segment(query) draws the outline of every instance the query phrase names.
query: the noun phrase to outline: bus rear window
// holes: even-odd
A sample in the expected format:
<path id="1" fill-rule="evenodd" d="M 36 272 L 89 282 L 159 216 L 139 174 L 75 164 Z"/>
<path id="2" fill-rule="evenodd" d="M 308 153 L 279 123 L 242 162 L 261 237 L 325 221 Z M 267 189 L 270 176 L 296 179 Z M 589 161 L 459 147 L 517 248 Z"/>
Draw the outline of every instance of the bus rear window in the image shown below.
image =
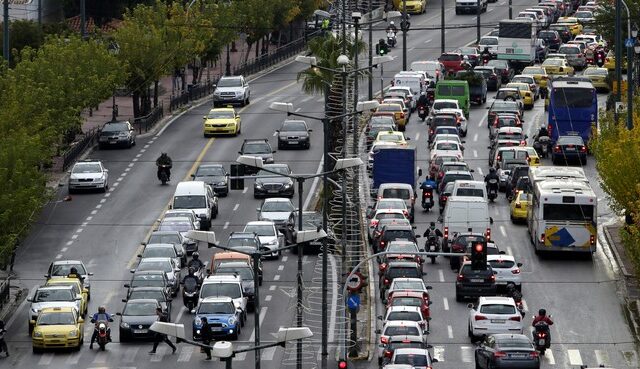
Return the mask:
<path id="1" fill-rule="evenodd" d="M 593 106 L 594 102 L 593 91 L 582 88 L 554 88 L 553 93 L 554 97 L 553 102 L 556 107 L 577 108 L 585 108 Z M 585 92 L 589 91 L 589 93 Z"/>
<path id="2" fill-rule="evenodd" d="M 562 221 L 566 220 L 571 221 L 592 221 L 594 216 L 594 206 L 592 205 L 559 204 L 545 204 L 543 208 L 543 219 L 549 221 Z"/>
<path id="3" fill-rule="evenodd" d="M 454 96 L 462 96 L 465 94 L 465 90 L 463 86 L 452 86 L 451 89 L 451 94 Z"/>

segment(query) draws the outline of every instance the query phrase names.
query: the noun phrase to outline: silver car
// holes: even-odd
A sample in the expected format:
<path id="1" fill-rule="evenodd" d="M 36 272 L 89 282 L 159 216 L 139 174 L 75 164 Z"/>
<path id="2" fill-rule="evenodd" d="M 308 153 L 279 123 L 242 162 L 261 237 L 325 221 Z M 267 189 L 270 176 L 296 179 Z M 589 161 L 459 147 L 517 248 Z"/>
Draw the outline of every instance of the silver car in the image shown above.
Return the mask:
<path id="1" fill-rule="evenodd" d="M 175 264 L 180 268 L 183 266 L 181 258 L 176 252 L 176 250 L 172 244 L 151 244 L 144 247 L 143 253 L 138 255 L 139 258 L 143 259 L 147 258 L 166 257 L 173 259 Z"/>
<path id="2" fill-rule="evenodd" d="M 312 130 L 308 128 L 307 123 L 303 120 L 285 120 L 280 129 L 276 131 L 278 134 L 278 150 L 287 147 L 299 147 L 305 149 L 310 149 L 310 133 Z"/>
<path id="3" fill-rule="evenodd" d="M 68 183 L 68 190 L 70 194 L 78 190 L 87 190 L 98 189 L 105 193 L 109 187 L 108 180 L 108 170 L 103 165 L 101 161 L 84 161 L 76 163 L 70 171 L 68 171 L 69 176 Z"/>
<path id="4" fill-rule="evenodd" d="M 283 234 L 278 231 L 274 222 L 272 221 L 250 221 L 245 226 L 243 232 L 254 232 L 258 237 L 262 246 L 271 250 L 275 250 L 285 245 L 285 238 Z M 281 253 L 280 251 L 272 251 L 270 256 L 273 258 L 278 259 Z"/>
<path id="5" fill-rule="evenodd" d="M 258 213 L 258 220 L 266 220 L 273 221 L 278 229 L 279 230 L 285 232 L 292 230 L 295 224 L 296 214 L 295 216 L 296 209 L 291 201 L 286 198 L 269 198 L 264 200 L 262 206 L 256 209 Z"/>
<path id="6" fill-rule="evenodd" d="M 173 259 L 168 257 L 151 257 L 142 259 L 136 268 L 129 270 L 133 273 L 141 271 L 162 271 L 165 273 L 171 289 L 172 296 L 176 297 L 179 290 L 179 284 L 181 280 L 181 275 L 179 266 L 175 263 Z"/>
<path id="7" fill-rule="evenodd" d="M 88 294 L 88 299 L 92 298 L 91 297 L 91 289 L 90 276 L 93 276 L 93 273 L 89 272 L 82 261 L 78 260 L 58 260 L 51 263 L 45 276 L 46 279 L 57 277 L 66 277 L 71 273 L 71 268 L 75 268 L 82 280 L 85 288 L 89 291 Z"/>
<path id="8" fill-rule="evenodd" d="M 60 307 L 74 307 L 77 311 L 81 311 L 82 297 L 74 292 L 73 286 L 67 285 L 63 285 L 59 286 L 51 286 L 41 287 L 36 290 L 32 297 L 26 299 L 31 303 L 29 315 L 29 333 L 31 333 L 33 329 L 33 324 L 30 322 L 37 320 L 38 314 L 43 308 Z"/>

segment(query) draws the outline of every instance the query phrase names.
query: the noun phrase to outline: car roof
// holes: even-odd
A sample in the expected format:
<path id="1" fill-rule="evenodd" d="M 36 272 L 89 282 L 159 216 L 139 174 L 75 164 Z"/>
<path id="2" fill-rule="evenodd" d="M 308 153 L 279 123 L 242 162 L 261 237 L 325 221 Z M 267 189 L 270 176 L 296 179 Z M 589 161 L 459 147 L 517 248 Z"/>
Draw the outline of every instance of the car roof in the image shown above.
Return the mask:
<path id="1" fill-rule="evenodd" d="M 273 226 L 276 224 L 272 221 L 262 220 L 260 221 L 249 221 L 245 226 L 245 227 L 251 225 L 268 225 Z M 233 232 L 236 233 L 254 233 L 252 232 Z"/>
<path id="2" fill-rule="evenodd" d="M 415 281 L 419 281 L 423 283 L 424 285 L 424 281 L 422 278 L 404 277 L 397 277 L 399 278 L 394 278 L 393 282 L 400 281 L 408 282 Z"/>
<path id="3" fill-rule="evenodd" d="M 40 312 L 77 312 L 77 310 L 75 307 L 71 306 L 61 306 L 57 307 L 49 307 L 41 309 Z"/>
<path id="4" fill-rule="evenodd" d="M 80 264 L 84 265 L 84 263 L 82 261 L 78 260 L 56 260 L 52 262 L 52 265 L 63 265 L 76 264 Z"/>
<path id="5" fill-rule="evenodd" d="M 512 255 L 504 254 L 500 254 L 496 255 L 487 255 L 487 260 L 504 260 L 515 261 L 515 259 Z M 521 192 L 523 191 L 519 191 L 517 192 Z"/>
<path id="6" fill-rule="evenodd" d="M 385 321 L 383 329 L 390 326 L 418 326 L 419 328 L 419 323 L 414 321 L 404 320 L 396 320 L 392 321 Z"/>
<path id="7" fill-rule="evenodd" d="M 52 290 L 69 289 L 73 288 L 73 286 L 66 284 L 62 284 L 64 285 L 53 285 L 45 286 L 47 285 L 40 286 L 36 289 L 39 290 L 44 289 L 48 290 Z"/>
<path id="8" fill-rule="evenodd" d="M 430 353 L 427 349 L 413 348 L 399 348 L 394 351 L 395 356 L 396 355 L 409 354 L 413 355 L 417 354 L 421 355 L 425 355 L 430 357 Z"/>
<path id="9" fill-rule="evenodd" d="M 420 310 L 421 308 L 417 306 L 413 306 L 395 305 L 397 306 L 392 306 L 388 308 L 388 310 L 387 315 L 389 312 L 396 311 L 403 311 L 416 312 L 420 312 Z"/>
<path id="10" fill-rule="evenodd" d="M 392 267 L 419 267 L 418 263 L 417 262 L 409 261 L 389 261 L 389 263 L 387 265 L 387 270 L 388 270 Z"/>
<path id="11" fill-rule="evenodd" d="M 157 305 L 158 301 L 155 299 L 131 299 L 127 301 L 126 304 L 137 303 L 156 303 Z"/>
<path id="12" fill-rule="evenodd" d="M 274 198 L 268 198 L 263 200 L 264 203 L 271 202 L 290 202 L 290 200 L 286 198 L 276 197 L 272 197 Z"/>
<path id="13" fill-rule="evenodd" d="M 221 274 L 219 275 L 212 275 L 205 278 L 202 283 L 205 284 L 213 283 L 232 282 L 236 282 L 240 283 L 241 277 L 235 275 L 227 274 Z"/>
<path id="14" fill-rule="evenodd" d="M 148 248 L 170 248 L 174 249 L 174 248 L 173 244 L 165 243 L 154 243 L 150 244 L 147 244 L 144 249 L 146 250 Z"/>

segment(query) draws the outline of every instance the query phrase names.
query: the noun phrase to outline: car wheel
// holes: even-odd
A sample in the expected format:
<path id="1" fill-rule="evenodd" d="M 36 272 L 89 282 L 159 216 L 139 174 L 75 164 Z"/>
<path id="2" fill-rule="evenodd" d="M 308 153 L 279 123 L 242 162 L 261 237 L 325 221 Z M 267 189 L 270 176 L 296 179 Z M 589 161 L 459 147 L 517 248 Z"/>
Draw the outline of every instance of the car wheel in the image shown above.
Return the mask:
<path id="1" fill-rule="evenodd" d="M 457 302 L 461 302 L 463 301 L 463 297 L 457 293 L 456 294 L 456 300 Z"/>
<path id="2" fill-rule="evenodd" d="M 579 160 L 581 161 L 581 165 L 587 165 L 587 158 L 585 157 L 586 158 Z"/>
<path id="3" fill-rule="evenodd" d="M 41 353 L 41 349 L 39 348 L 33 347 L 32 350 L 33 354 L 37 354 Z"/>
<path id="4" fill-rule="evenodd" d="M 242 328 L 237 327 L 236 331 L 231 335 L 231 340 L 238 340 L 239 337 L 241 332 L 240 329 Z"/>

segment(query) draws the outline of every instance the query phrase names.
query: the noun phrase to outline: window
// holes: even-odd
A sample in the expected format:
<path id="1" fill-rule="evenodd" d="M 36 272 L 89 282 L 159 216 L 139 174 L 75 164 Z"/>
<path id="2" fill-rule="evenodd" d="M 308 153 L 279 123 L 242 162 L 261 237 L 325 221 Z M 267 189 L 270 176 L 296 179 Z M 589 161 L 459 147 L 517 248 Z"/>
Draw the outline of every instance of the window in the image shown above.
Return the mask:
<path id="1" fill-rule="evenodd" d="M 593 89 L 565 87 L 561 88 L 553 88 L 553 103 L 555 107 L 578 108 L 589 108 L 594 106 L 594 94 Z"/>
<path id="2" fill-rule="evenodd" d="M 422 306 L 422 300 L 418 298 L 402 297 L 395 298 L 395 296 L 392 301 L 392 306 L 413 306 L 418 307 Z"/>
<path id="3" fill-rule="evenodd" d="M 73 313 L 69 312 L 53 312 L 47 313 L 40 314 L 39 319 L 38 317 L 37 325 L 41 326 L 46 325 L 75 325 L 76 323 Z"/>
<path id="4" fill-rule="evenodd" d="M 269 225 L 247 225 L 244 230 L 244 232 L 251 232 L 255 233 L 259 236 L 275 236 L 275 230 L 273 226 Z"/>
<path id="5" fill-rule="evenodd" d="M 491 304 L 489 305 L 482 305 L 480 308 L 480 313 L 489 314 L 503 314 L 507 315 L 516 313 L 516 309 L 513 305 L 499 304 Z"/>
<path id="6" fill-rule="evenodd" d="M 201 176 L 221 176 L 225 175 L 225 173 L 224 168 L 215 166 L 204 166 L 197 169 L 196 176 L 200 177 Z"/>
<path id="7" fill-rule="evenodd" d="M 387 336 L 408 335 L 418 336 L 420 334 L 419 330 L 415 327 L 397 326 L 391 326 L 386 328 L 383 334 Z"/>
<path id="8" fill-rule="evenodd" d="M 544 204 L 543 209 L 543 219 L 550 221 L 593 221 L 595 210 L 593 205 L 560 204 Z"/>
<path id="9" fill-rule="evenodd" d="M 236 283 L 209 283 L 203 285 L 201 289 L 200 296 L 201 298 L 210 297 L 229 297 L 233 299 L 242 297 L 242 292 L 240 286 Z"/>
<path id="10" fill-rule="evenodd" d="M 459 188 L 456 193 L 456 196 L 461 196 L 480 197 L 484 197 L 484 192 L 482 189 L 472 188 Z"/>
<path id="11" fill-rule="evenodd" d="M 411 277 L 420 278 L 422 277 L 419 272 L 417 268 L 405 267 L 393 267 L 395 268 L 390 268 L 388 271 L 388 277 L 392 278 L 399 277 Z"/>
<path id="12" fill-rule="evenodd" d="M 401 311 L 397 312 L 392 312 L 388 314 L 387 319 L 388 321 L 399 320 L 405 320 L 418 322 L 422 320 L 419 313 L 413 312 L 408 312 Z"/>
<path id="13" fill-rule="evenodd" d="M 387 240 L 393 240 L 402 239 L 415 240 L 414 236 L 412 231 L 404 230 L 385 230 L 384 233 L 384 239 Z"/>
<path id="14" fill-rule="evenodd" d="M 202 303 L 199 308 L 197 314 L 235 314 L 235 308 L 233 303 L 217 302 L 213 302 L 211 303 Z"/>
<path id="15" fill-rule="evenodd" d="M 73 301 L 74 297 L 71 290 L 67 289 L 52 289 L 48 290 L 39 290 L 34 298 L 34 302 L 43 302 L 64 301 Z"/>
<path id="16" fill-rule="evenodd" d="M 151 316 L 156 314 L 155 312 L 158 305 L 155 303 L 148 302 L 150 303 L 130 303 L 126 304 L 124 310 L 122 314 L 126 316 Z"/>
<path id="17" fill-rule="evenodd" d="M 174 201 L 173 208 L 178 209 L 191 209 L 206 208 L 206 201 L 204 196 L 192 196 L 178 196 L 174 197 Z"/>
<path id="18" fill-rule="evenodd" d="M 418 354 L 404 354 L 400 355 L 396 355 L 393 364 L 408 364 L 415 367 L 425 367 L 429 365 L 429 361 L 426 355 Z"/>
<path id="19" fill-rule="evenodd" d="M 245 144 L 243 149 L 243 153 L 246 154 L 258 154 L 271 153 L 271 148 L 268 144 L 264 143 L 253 143 L 249 144 Z"/>
<path id="20" fill-rule="evenodd" d="M 497 269 L 511 269 L 515 264 L 514 262 L 510 260 L 505 260 L 499 259 L 497 260 L 492 260 L 488 262 L 491 266 L 492 268 Z"/>
<path id="21" fill-rule="evenodd" d="M 221 110 L 223 111 L 212 111 L 207 115 L 207 119 L 234 119 L 235 115 L 233 111 Z"/>
<path id="22" fill-rule="evenodd" d="M 464 86 L 452 86 L 451 89 L 451 95 L 456 96 L 464 96 L 465 94 L 465 90 Z"/>

